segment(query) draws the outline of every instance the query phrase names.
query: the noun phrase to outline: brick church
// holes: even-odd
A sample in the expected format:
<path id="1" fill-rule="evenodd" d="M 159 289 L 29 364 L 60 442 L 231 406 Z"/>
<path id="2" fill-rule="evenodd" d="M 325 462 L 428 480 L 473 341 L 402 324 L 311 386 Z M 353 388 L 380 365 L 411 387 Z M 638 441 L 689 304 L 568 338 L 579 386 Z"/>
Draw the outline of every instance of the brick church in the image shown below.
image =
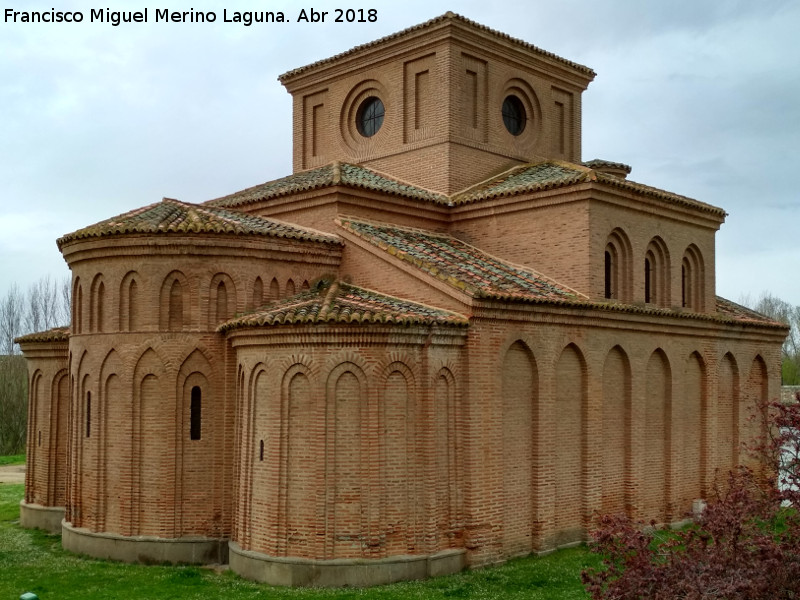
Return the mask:
<path id="1" fill-rule="evenodd" d="M 583 541 L 594 514 L 616 512 L 663 523 L 682 520 L 719 474 L 747 459 L 741 445 L 761 431 L 748 418 L 756 401 L 778 396 L 780 351 L 786 328 L 715 294 L 715 234 L 726 218 L 722 208 L 629 180 L 629 165 L 581 158 L 581 95 L 595 76 L 592 70 L 451 13 L 280 76 L 293 101 L 293 174 L 197 205 L 168 198 L 65 235 L 57 243 L 73 274 L 71 326 L 20 338 L 29 365 L 30 391 L 26 493 L 21 508 L 22 525 L 61 531 L 64 548 L 89 555 L 128 561 L 225 562 L 244 577 L 285 585 L 367 585 L 443 574 Z"/>

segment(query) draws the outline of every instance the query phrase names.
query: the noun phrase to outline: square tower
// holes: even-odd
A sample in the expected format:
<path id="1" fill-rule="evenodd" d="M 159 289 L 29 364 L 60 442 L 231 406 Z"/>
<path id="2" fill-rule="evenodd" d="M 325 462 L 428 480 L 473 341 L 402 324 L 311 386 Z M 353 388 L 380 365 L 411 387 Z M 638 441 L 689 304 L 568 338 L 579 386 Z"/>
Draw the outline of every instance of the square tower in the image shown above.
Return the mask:
<path id="1" fill-rule="evenodd" d="M 337 160 L 361 164 L 425 188 L 451 194 L 513 166 L 545 158 L 581 162 L 581 95 L 596 74 L 590 69 L 449 12 L 430 21 L 316 63 L 290 71 L 278 78 L 293 96 L 293 163 L 295 173 Z"/>

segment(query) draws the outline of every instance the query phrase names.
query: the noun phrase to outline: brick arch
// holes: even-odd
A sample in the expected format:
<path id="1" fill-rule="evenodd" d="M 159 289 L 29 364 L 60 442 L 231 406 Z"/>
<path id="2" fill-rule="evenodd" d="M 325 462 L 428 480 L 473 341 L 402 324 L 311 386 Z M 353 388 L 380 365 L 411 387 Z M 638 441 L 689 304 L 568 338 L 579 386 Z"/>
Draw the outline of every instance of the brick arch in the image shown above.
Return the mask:
<path id="1" fill-rule="evenodd" d="M 212 278 L 209 286 L 208 319 L 209 328 L 213 330 L 220 323 L 229 320 L 238 310 L 236 286 L 233 280 L 228 274 L 222 273 L 217 273 Z"/>
<path id="2" fill-rule="evenodd" d="M 586 489 L 586 415 L 588 408 L 588 382 L 586 361 L 583 353 L 575 343 L 570 343 L 562 351 L 556 364 L 555 377 L 555 394 L 556 414 L 555 425 L 557 442 L 554 455 L 556 480 L 555 485 L 555 505 L 560 508 L 556 511 L 555 522 L 556 530 L 560 532 L 561 543 L 579 541 L 583 538 L 584 525 L 587 518 Z"/>
<path id="3" fill-rule="evenodd" d="M 67 461 L 69 426 L 69 405 L 70 399 L 68 369 L 64 368 L 58 371 L 53 378 L 51 392 L 52 404 L 50 426 L 49 450 L 51 462 L 51 476 L 49 480 L 49 506 L 64 506 L 66 502 L 67 468 Z"/>
<path id="4" fill-rule="evenodd" d="M 280 287 L 277 278 L 274 276 L 270 284 L 269 291 L 269 295 L 268 300 L 273 301 L 278 300 L 281 296 L 280 291 Z"/>
<path id="5" fill-rule="evenodd" d="M 538 369 L 533 353 L 525 342 L 517 339 L 508 347 L 503 355 L 501 371 L 501 389 L 502 437 L 503 450 L 502 461 L 503 505 L 503 552 L 506 557 L 530 553 L 534 548 L 534 526 L 537 510 L 534 482 L 537 457 Z"/>
<path id="6" fill-rule="evenodd" d="M 137 271 L 133 270 L 127 272 L 120 285 L 119 296 L 119 331 L 138 331 L 142 326 L 142 319 L 143 315 L 142 304 L 142 299 L 146 297 L 145 282 Z"/>
<path id="7" fill-rule="evenodd" d="M 165 277 L 161 286 L 159 298 L 159 323 L 161 331 L 178 331 L 191 328 L 192 323 L 191 312 L 191 292 L 189 280 L 184 273 L 178 270 L 174 270 Z"/>
<path id="8" fill-rule="evenodd" d="M 48 458 L 46 453 L 40 447 L 38 442 L 39 432 L 42 426 L 40 411 L 43 401 L 43 391 L 42 387 L 43 373 L 42 369 L 36 369 L 30 376 L 28 384 L 28 411 L 26 447 L 28 468 L 25 475 L 25 490 L 26 502 L 41 504 L 46 504 L 44 497 L 45 490 L 40 489 L 36 476 L 41 468 L 46 465 Z"/>
<path id="9" fill-rule="evenodd" d="M 286 297 L 290 297 L 296 295 L 296 287 L 294 282 L 291 277 L 287 282 L 284 295 Z"/>
<path id="10" fill-rule="evenodd" d="M 72 321 L 74 333 L 79 334 L 83 333 L 83 311 L 84 307 L 83 302 L 83 290 L 80 277 L 75 277 L 73 284 L 72 296 L 73 300 L 72 305 Z"/>
<path id="11" fill-rule="evenodd" d="M 644 471 L 641 475 L 641 503 L 644 520 L 654 519 L 658 522 L 665 522 L 668 516 L 669 500 L 672 490 L 671 475 L 672 477 L 671 461 L 672 439 L 669 427 L 672 404 L 672 372 L 668 358 L 663 349 L 657 348 L 652 353 L 647 362 L 644 407 L 644 432 L 645 448 L 643 454 Z"/>
<path id="12" fill-rule="evenodd" d="M 698 247 L 694 244 L 690 244 L 684 252 L 681 265 L 681 306 L 692 309 L 697 312 L 703 312 L 705 308 L 704 304 L 705 296 L 705 268 L 702 254 Z"/>
<path id="13" fill-rule="evenodd" d="M 414 551 L 419 530 L 417 524 L 418 517 L 417 508 L 422 499 L 418 489 L 419 466 L 417 462 L 417 452 L 419 420 L 416 377 L 401 353 L 391 353 L 394 359 L 383 367 L 378 382 L 379 400 L 377 404 L 379 430 L 384 433 L 379 437 L 379 462 L 382 491 L 379 501 L 381 529 L 387 532 L 385 542 L 381 549 L 380 556 L 408 554 Z"/>
<path id="14" fill-rule="evenodd" d="M 328 506 L 333 507 L 327 517 L 330 523 L 327 539 L 326 553 L 328 558 L 357 558 L 362 556 L 362 549 L 353 547 L 350 539 L 363 537 L 367 532 L 367 523 L 361 518 L 361 514 L 368 514 L 369 491 L 367 487 L 370 457 L 368 436 L 361 436 L 361 430 L 368 426 L 366 404 L 369 397 L 367 377 L 363 369 L 354 359 L 364 364 L 363 358 L 349 351 L 343 354 L 352 358 L 344 360 L 331 369 L 326 379 L 326 402 L 327 422 L 332 425 L 326 450 L 327 466 L 326 480 L 332 483 L 328 488 Z"/>
<path id="15" fill-rule="evenodd" d="M 632 459 L 632 400 L 631 367 L 629 356 L 620 345 L 616 345 L 607 354 L 603 366 L 602 393 L 602 478 L 599 483 L 602 490 L 601 511 L 605 514 L 617 514 L 624 513 L 630 516 L 632 503 L 631 490 L 633 483 L 631 463 Z"/>
<path id="16" fill-rule="evenodd" d="M 327 374 L 324 380 L 329 383 L 332 375 L 336 370 L 340 371 L 345 368 L 345 365 L 352 364 L 355 368 L 359 379 L 366 383 L 368 376 L 372 376 L 372 369 L 363 356 L 355 350 L 345 349 L 331 356 L 326 360 L 325 367 Z"/>
<path id="17" fill-rule="evenodd" d="M 671 300 L 671 270 L 670 255 L 667 245 L 660 236 L 656 236 L 651 239 L 646 249 L 643 263 L 644 273 L 644 301 L 662 307 L 669 307 Z"/>
<path id="18" fill-rule="evenodd" d="M 123 482 L 130 482 L 131 472 L 132 407 L 129 396 L 125 394 L 123 384 L 124 362 L 116 350 L 111 349 L 102 360 L 100 371 L 100 392 L 97 396 L 99 445 L 101 449 L 98 462 L 98 488 L 97 493 L 98 517 L 95 525 L 99 531 L 112 531 L 120 533 L 126 533 L 128 514 L 124 512 L 122 499 L 128 496 L 130 491 Z"/>
<path id="19" fill-rule="evenodd" d="M 257 276 L 253 283 L 251 297 L 248 307 L 251 310 L 259 308 L 265 304 L 265 290 L 264 283 L 261 277 Z"/>
<path id="20" fill-rule="evenodd" d="M 159 535 L 163 537 L 171 537 L 174 531 L 174 512 L 165 513 L 160 507 L 164 501 L 171 502 L 174 495 L 174 485 L 169 484 L 174 467 L 171 455 L 174 450 L 174 390 L 173 385 L 168 384 L 163 363 L 154 347 L 148 347 L 135 363 L 133 382 L 133 437 L 134 441 L 133 480 L 133 495 L 131 521 L 132 535 Z"/>
<path id="21" fill-rule="evenodd" d="M 755 462 L 754 455 L 767 438 L 767 427 L 766 412 L 769 400 L 769 371 L 766 362 L 761 355 L 757 354 L 752 361 L 744 391 L 741 395 L 740 424 L 742 447 L 740 455 L 740 463 L 746 464 Z"/>
<path id="22" fill-rule="evenodd" d="M 604 255 L 604 297 L 608 299 L 615 299 L 625 302 L 631 301 L 633 296 L 632 290 L 633 280 L 633 254 L 630 239 L 623 228 L 617 227 L 611 231 L 607 237 Z"/>
<path id="23" fill-rule="evenodd" d="M 727 352 L 719 363 L 718 380 L 716 448 L 717 460 L 717 467 L 722 473 L 726 472 L 738 463 L 739 456 L 740 376 L 738 364 L 732 352 Z"/>
<path id="24" fill-rule="evenodd" d="M 105 279 L 102 273 L 97 273 L 91 282 L 90 292 L 89 321 L 89 332 L 103 332 L 107 330 L 106 317 L 107 319 L 107 288 L 105 284 Z"/>
<path id="25" fill-rule="evenodd" d="M 280 499 L 278 521 L 280 542 L 278 549 L 280 555 L 297 556 L 309 556 L 316 555 L 323 550 L 324 542 L 318 535 L 321 526 L 319 515 L 325 512 L 325 436 L 318 425 L 325 422 L 326 407 L 323 397 L 315 392 L 315 383 L 312 370 L 306 365 L 295 363 L 283 372 L 280 385 L 281 413 L 276 417 L 281 429 L 273 428 L 271 448 L 275 451 L 280 450 L 280 480 L 285 483 L 285 494 Z"/>
<path id="26" fill-rule="evenodd" d="M 675 454 L 679 462 L 676 471 L 676 495 L 677 509 L 689 510 L 694 499 L 706 497 L 706 481 L 708 466 L 708 428 L 709 418 L 708 395 L 708 364 L 700 351 L 694 351 L 688 356 L 684 365 L 682 381 L 683 391 L 674 397 L 674 413 L 679 424 L 677 429 L 676 450 Z"/>

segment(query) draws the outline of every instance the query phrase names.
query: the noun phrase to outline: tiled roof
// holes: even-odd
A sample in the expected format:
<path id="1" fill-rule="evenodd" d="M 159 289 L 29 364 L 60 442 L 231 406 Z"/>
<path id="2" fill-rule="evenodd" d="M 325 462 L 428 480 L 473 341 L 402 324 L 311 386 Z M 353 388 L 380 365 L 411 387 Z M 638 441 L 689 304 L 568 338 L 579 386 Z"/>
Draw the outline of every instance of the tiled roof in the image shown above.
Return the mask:
<path id="1" fill-rule="evenodd" d="M 716 304 L 717 314 L 722 318 L 745 323 L 753 323 L 786 328 L 787 325 L 774 320 L 760 313 L 721 297 L 716 296 Z"/>
<path id="2" fill-rule="evenodd" d="M 289 71 L 279 76 L 279 81 L 284 82 L 307 71 L 339 60 L 368 48 L 372 48 L 403 37 L 415 32 L 438 25 L 445 22 L 456 22 L 477 29 L 514 44 L 529 52 L 533 52 L 537 54 L 559 62 L 582 73 L 587 76 L 593 78 L 596 74 L 592 69 L 583 65 L 570 61 L 550 52 L 541 49 L 529 43 L 473 21 L 452 12 L 448 12 L 444 14 L 427 21 L 365 44 L 359 45 L 339 54 Z"/>
<path id="3" fill-rule="evenodd" d="M 724 217 L 725 212 L 720 208 L 680 195 L 604 173 L 588 166 L 559 161 L 545 161 L 538 163 L 518 166 L 452 196 L 451 203 L 455 205 L 471 203 L 498 197 L 512 196 L 529 192 L 558 188 L 581 183 L 594 181 L 680 205 L 687 206 Z M 602 163 L 624 166 L 620 163 Z"/>
<path id="4" fill-rule="evenodd" d="M 139 233 L 151 234 L 174 233 L 213 233 L 243 235 L 257 235 L 336 244 L 341 244 L 341 240 L 336 236 L 272 219 L 230 211 L 208 206 L 191 204 L 165 198 L 161 202 L 149 205 L 100 222 L 62 237 L 57 241 L 60 249 L 65 243 L 73 240 L 122 234 Z"/>
<path id="5" fill-rule="evenodd" d="M 386 295 L 339 281 L 332 282 L 322 280 L 312 289 L 276 303 L 257 311 L 234 319 L 223 324 L 218 329 L 223 332 L 238 328 L 290 324 L 351 323 L 401 325 L 433 325 L 466 326 L 469 320 L 463 315 Z"/>
<path id="6" fill-rule="evenodd" d="M 203 205 L 231 208 L 274 198 L 336 185 L 373 191 L 436 203 L 448 204 L 448 196 L 402 182 L 363 167 L 347 163 L 334 162 L 324 166 L 300 172 L 246 189 L 223 197 L 208 201 Z"/>
<path id="7" fill-rule="evenodd" d="M 57 327 L 45 331 L 32 333 L 21 336 L 14 340 L 15 344 L 35 343 L 58 342 L 68 342 L 69 338 L 69 327 Z"/>
<path id="8" fill-rule="evenodd" d="M 582 163 L 583 165 L 592 169 L 600 170 L 609 168 L 623 171 L 628 174 L 632 171 L 631 166 L 626 164 L 600 159 L 593 159 Z"/>
<path id="9" fill-rule="evenodd" d="M 516 300 L 570 302 L 580 300 L 584 297 L 532 270 L 506 262 L 485 253 L 477 248 L 450 236 L 415 229 L 363 222 L 342 218 L 339 222 L 343 228 L 402 260 L 408 262 L 474 297 Z"/>

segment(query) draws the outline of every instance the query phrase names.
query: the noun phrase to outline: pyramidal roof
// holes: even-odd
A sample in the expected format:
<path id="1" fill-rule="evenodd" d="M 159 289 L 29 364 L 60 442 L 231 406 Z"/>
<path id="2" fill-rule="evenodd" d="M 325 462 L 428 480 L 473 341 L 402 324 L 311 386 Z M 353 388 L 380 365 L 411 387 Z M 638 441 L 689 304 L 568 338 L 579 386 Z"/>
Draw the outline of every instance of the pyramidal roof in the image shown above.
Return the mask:
<path id="1" fill-rule="evenodd" d="M 581 73 L 592 79 L 596 74 L 591 68 L 563 58 L 553 53 L 544 50 L 525 41 L 488 27 L 450 11 L 444 14 L 424 22 L 370 42 L 356 46 L 344 52 L 289 71 L 279 76 L 279 81 L 284 83 L 301 74 L 322 67 L 353 55 L 398 41 L 409 36 L 449 24 L 453 24 L 472 29 L 488 34 L 500 41 L 512 44 L 523 50 L 557 62 Z"/>
<path id="2" fill-rule="evenodd" d="M 321 280 L 311 290 L 296 295 L 249 314 L 236 318 L 221 325 L 218 330 L 222 332 L 240 328 L 269 326 L 287 324 L 353 323 L 401 325 L 433 325 L 466 326 L 469 320 L 464 315 L 398 298 L 339 281 Z"/>
<path id="3" fill-rule="evenodd" d="M 377 192 L 441 204 L 448 204 L 449 200 L 448 196 L 400 181 L 362 166 L 336 161 L 326 165 L 308 170 L 302 171 L 219 198 L 208 201 L 203 205 L 209 206 L 233 208 L 256 202 L 332 186 L 341 186 Z"/>
<path id="4" fill-rule="evenodd" d="M 59 248 L 73 240 L 102 237 L 123 234 L 210 233 L 241 235 L 256 235 L 337 244 L 343 243 L 337 236 L 320 232 L 313 229 L 299 226 L 268 218 L 230 211 L 210 206 L 187 203 L 172 199 L 165 198 L 160 202 L 142 207 L 108 219 L 65 235 L 57 240 Z"/>

